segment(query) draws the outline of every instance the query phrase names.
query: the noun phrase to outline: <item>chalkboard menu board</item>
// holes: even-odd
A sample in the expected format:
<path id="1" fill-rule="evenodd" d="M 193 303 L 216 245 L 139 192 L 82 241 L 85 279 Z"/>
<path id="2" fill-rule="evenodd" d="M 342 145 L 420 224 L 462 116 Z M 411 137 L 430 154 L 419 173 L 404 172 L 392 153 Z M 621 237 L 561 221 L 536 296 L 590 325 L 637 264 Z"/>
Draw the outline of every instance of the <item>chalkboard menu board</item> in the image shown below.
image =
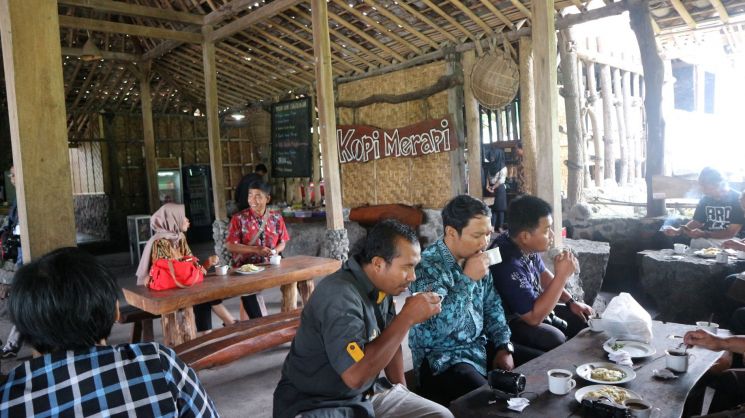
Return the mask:
<path id="1" fill-rule="evenodd" d="M 310 97 L 301 99 L 281 102 L 272 105 L 272 121 L 271 125 L 272 139 L 272 176 L 281 178 L 294 177 L 310 177 L 312 165 L 312 148 L 311 119 L 312 103 Z"/>

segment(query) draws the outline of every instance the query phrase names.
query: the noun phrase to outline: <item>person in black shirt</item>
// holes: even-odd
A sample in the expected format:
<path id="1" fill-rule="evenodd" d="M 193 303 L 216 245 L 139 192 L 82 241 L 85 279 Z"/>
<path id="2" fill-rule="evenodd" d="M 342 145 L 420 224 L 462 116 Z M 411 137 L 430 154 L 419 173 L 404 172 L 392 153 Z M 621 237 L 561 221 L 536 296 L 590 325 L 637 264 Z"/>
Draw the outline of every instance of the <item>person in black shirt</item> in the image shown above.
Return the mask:
<path id="1" fill-rule="evenodd" d="M 703 195 L 695 210 L 693 219 L 686 224 L 678 228 L 670 227 L 662 231 L 668 236 L 676 236 L 684 234 L 692 239 L 691 248 L 703 248 L 721 245 L 724 240 L 730 239 L 736 236 L 745 222 L 745 216 L 739 202 L 740 194 L 729 188 L 727 182 L 719 171 L 710 167 L 706 167 L 701 172 L 698 179 L 699 186 Z"/>

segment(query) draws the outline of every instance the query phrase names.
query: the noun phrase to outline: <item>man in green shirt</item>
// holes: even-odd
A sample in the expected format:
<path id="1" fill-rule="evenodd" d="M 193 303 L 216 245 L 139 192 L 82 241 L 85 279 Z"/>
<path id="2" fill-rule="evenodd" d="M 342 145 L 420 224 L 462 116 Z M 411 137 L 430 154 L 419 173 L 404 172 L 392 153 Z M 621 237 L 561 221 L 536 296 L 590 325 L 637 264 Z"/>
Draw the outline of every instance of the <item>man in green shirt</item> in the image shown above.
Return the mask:
<path id="1" fill-rule="evenodd" d="M 347 260 L 340 270 L 325 278 L 319 285 L 303 311 L 300 325 L 282 369 L 282 376 L 274 394 L 274 418 L 311 417 L 453 417 L 447 409 L 408 391 L 405 385 L 401 342 L 413 325 L 424 321 L 440 312 L 440 297 L 433 293 L 427 292 L 408 298 L 397 316 L 392 297 L 401 293 L 415 280 L 414 268 L 420 260 L 420 247 L 416 236 L 410 228 L 396 221 L 388 220 L 376 225 L 367 235 L 362 253 Z M 385 371 L 387 379 L 377 379 L 381 371 Z"/>

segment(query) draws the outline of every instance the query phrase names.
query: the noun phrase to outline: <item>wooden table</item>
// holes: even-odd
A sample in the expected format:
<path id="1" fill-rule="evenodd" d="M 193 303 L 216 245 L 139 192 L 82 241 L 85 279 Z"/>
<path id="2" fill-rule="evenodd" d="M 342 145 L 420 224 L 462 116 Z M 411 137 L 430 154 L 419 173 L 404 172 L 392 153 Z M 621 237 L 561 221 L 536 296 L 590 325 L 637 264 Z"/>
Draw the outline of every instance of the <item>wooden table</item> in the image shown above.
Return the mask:
<path id="1" fill-rule="evenodd" d="M 725 305 L 722 305 L 724 277 L 745 270 L 745 262 L 730 256 L 730 264 L 720 264 L 711 258 L 702 258 L 692 254 L 672 255 L 666 250 L 647 250 L 637 253 L 641 258 L 640 281 L 645 293 L 651 296 L 659 312 L 657 319 L 692 324 L 698 321 L 707 320 L 712 312 L 729 317 L 730 312 L 724 312 Z"/>
<path id="2" fill-rule="evenodd" d="M 601 346 L 609 337 L 604 333 L 595 333 L 585 330 L 569 341 L 553 350 L 517 368 L 516 371 L 525 375 L 527 379 L 526 390 L 537 395 L 525 395 L 532 403 L 521 414 L 506 409 L 505 401 L 498 401 L 490 406 L 488 402 L 492 395 L 488 384 L 459 398 L 451 403 L 450 408 L 457 418 L 484 417 L 519 417 L 524 418 L 537 417 L 566 417 L 579 407 L 574 397 L 575 389 L 565 396 L 552 395 L 548 390 L 547 371 L 554 368 L 571 370 L 577 383 L 577 389 L 592 384 L 577 376 L 575 372 L 576 366 L 589 362 L 607 361 L 607 354 Z M 672 380 L 658 380 L 652 376 L 652 370 L 665 368 L 664 350 L 670 347 L 679 344 L 681 340 L 667 338 L 671 335 L 682 336 L 686 331 L 694 329 L 694 326 L 654 321 L 653 326 L 654 338 L 652 344 L 657 350 L 656 354 L 646 359 L 636 359 L 635 365 L 642 365 L 636 370 L 637 378 L 621 386 L 636 392 L 662 410 L 659 418 L 680 418 L 688 392 L 722 353 L 698 348 L 688 349 L 694 355 L 690 360 L 688 373 L 675 373 L 680 377 Z M 728 333 L 721 329 L 719 333 Z"/>
<path id="3" fill-rule="evenodd" d="M 226 276 L 207 275 L 202 283 L 186 289 L 175 289 L 164 291 L 153 291 L 143 286 L 131 285 L 123 288 L 124 296 L 129 304 L 148 312 L 161 316 L 164 340 L 164 344 L 173 347 L 195 338 L 196 331 L 192 306 L 200 303 L 258 292 L 263 290 L 327 275 L 339 269 L 342 263 L 338 260 L 308 256 L 294 256 L 281 259 L 281 265 L 267 265 L 264 271 L 248 275 L 232 273 Z"/>

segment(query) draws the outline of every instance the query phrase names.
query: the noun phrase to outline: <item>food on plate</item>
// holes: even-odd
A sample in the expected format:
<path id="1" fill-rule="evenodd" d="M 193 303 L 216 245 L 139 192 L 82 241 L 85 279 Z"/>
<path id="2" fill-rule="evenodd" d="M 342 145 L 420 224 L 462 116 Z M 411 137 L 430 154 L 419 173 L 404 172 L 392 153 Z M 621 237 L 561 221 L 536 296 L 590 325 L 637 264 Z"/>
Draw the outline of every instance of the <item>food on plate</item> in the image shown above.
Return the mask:
<path id="1" fill-rule="evenodd" d="M 701 252 L 702 254 L 707 255 L 716 255 L 722 251 L 718 248 L 714 247 L 709 247 L 711 248 L 702 249 Z"/>
<path id="2" fill-rule="evenodd" d="M 621 380 L 625 377 L 625 373 L 619 370 L 612 369 L 600 367 L 601 368 L 596 368 L 591 371 L 590 376 L 593 379 L 601 381 L 612 382 L 616 382 Z"/>
<path id="3" fill-rule="evenodd" d="M 621 343 L 616 342 L 611 345 L 611 349 L 614 351 L 617 351 L 621 349 L 626 345 Z"/>
<path id="4" fill-rule="evenodd" d="M 248 273 L 249 272 L 253 272 L 260 271 L 261 269 L 262 268 L 253 264 L 244 264 L 238 269 L 242 272 Z"/>
<path id="5" fill-rule="evenodd" d="M 628 391 L 624 389 L 619 387 L 609 386 L 603 386 L 601 389 L 589 392 L 583 397 L 586 399 L 592 399 L 607 398 L 616 403 L 619 404 L 623 403 L 626 400 L 632 398 Z"/>

